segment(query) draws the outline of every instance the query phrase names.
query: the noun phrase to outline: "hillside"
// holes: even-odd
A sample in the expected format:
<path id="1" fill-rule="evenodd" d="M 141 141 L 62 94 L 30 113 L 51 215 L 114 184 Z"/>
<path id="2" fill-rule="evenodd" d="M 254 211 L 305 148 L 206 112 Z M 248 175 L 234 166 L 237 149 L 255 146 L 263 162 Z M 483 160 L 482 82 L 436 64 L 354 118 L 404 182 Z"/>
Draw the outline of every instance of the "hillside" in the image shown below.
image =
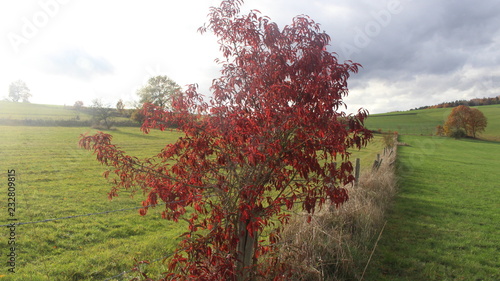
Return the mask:
<path id="1" fill-rule="evenodd" d="M 85 112 L 75 111 L 71 106 L 51 105 L 24 103 L 17 103 L 5 101 L 0 101 L 0 124 L 7 125 L 61 126 L 90 126 L 90 121 L 93 117 Z M 418 135 L 431 135 L 435 134 L 436 126 L 442 125 L 453 108 L 433 108 L 431 109 L 426 109 L 387 113 L 370 115 L 366 122 L 367 127 L 375 131 L 396 131 L 401 134 Z M 477 106 L 476 108 L 483 112 L 488 120 L 488 125 L 485 132 L 478 136 L 482 139 L 500 141 L 500 104 L 495 105 Z M 115 121 L 128 125 L 128 118 L 115 118 Z"/>
<path id="2" fill-rule="evenodd" d="M 80 118 L 90 118 L 90 116 L 78 112 L 74 110 L 70 106 L 50 105 L 39 104 L 25 103 L 20 103 L 5 101 L 0 101 L 0 119 L 9 119 L 13 120 L 26 119 L 34 119 L 32 120 L 41 119 L 45 120 L 64 119 L 70 120 L 75 119 L 77 115 L 84 115 Z"/>
<path id="3" fill-rule="evenodd" d="M 443 124 L 453 108 L 436 108 L 434 109 L 426 109 L 401 112 L 396 112 L 370 115 L 366 122 L 367 127 L 373 130 L 392 131 L 396 131 L 401 134 L 418 135 L 431 135 L 435 134 L 436 126 Z M 480 134 L 478 138 L 489 140 L 500 141 L 500 105 L 489 105 L 487 106 L 482 106 L 474 107 L 481 111 L 485 115 L 488 120 L 488 125 L 484 133 Z"/>
<path id="4" fill-rule="evenodd" d="M 89 108 L 85 108 L 82 110 L 75 110 L 72 106 L 52 105 L 26 103 L 22 103 L 6 101 L 0 101 L 0 125 L 33 126 L 53 126 L 76 127 L 87 127 L 92 125 L 92 116 L 90 113 Z M 114 123 L 118 126 L 139 126 L 133 121 L 128 118 L 122 117 L 114 117 Z"/>

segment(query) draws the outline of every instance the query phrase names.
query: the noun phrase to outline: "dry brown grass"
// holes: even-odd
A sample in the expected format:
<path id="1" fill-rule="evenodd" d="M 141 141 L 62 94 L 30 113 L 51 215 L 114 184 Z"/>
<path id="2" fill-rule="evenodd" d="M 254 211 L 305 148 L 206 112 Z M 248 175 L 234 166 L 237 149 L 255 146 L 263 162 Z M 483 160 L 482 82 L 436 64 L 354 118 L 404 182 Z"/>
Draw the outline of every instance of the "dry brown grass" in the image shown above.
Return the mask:
<path id="1" fill-rule="evenodd" d="M 307 215 L 303 214 L 296 215 L 283 231 L 282 239 L 284 246 L 282 246 L 282 258 L 295 269 L 293 280 L 360 280 L 373 248 L 384 224 L 385 212 L 396 191 L 395 161 L 396 157 L 396 149 L 394 145 L 382 158 L 383 160 L 378 170 L 362 173 L 358 185 L 348 187 L 350 200 L 338 208 L 324 208 L 312 216 L 312 221 L 307 224 Z"/>

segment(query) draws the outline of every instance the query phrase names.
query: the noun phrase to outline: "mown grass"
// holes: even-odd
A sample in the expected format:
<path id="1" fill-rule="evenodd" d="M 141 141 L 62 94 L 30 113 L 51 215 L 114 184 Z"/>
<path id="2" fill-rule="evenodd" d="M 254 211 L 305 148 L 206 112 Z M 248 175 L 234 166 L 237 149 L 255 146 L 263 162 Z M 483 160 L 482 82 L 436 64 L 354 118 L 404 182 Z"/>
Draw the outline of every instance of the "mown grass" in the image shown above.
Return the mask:
<path id="1" fill-rule="evenodd" d="M 177 237 L 186 230 L 182 224 L 175 224 L 160 218 L 161 206 L 150 210 L 147 216 L 142 217 L 134 210 L 33 224 L 20 225 L 16 228 L 17 254 L 16 273 L 8 275 L 1 280 L 101 280 L 131 269 L 135 258 L 139 260 L 149 260 L 161 257 L 171 252 L 176 245 Z M 24 127 L 0 126 L 0 147 L 2 179 L 6 184 L 6 170 L 15 169 L 17 174 L 16 207 L 16 217 L 21 222 L 26 222 L 135 207 L 140 205 L 142 198 L 141 193 L 132 198 L 126 193 L 110 201 L 106 196 L 111 186 L 102 176 L 105 167 L 99 164 L 91 153 L 78 147 L 79 134 L 87 132 L 92 133 L 96 130 L 83 128 L 45 127 Z M 112 132 L 115 142 L 131 154 L 140 157 L 155 155 L 166 143 L 174 141 L 178 136 L 174 133 L 165 133 L 154 131 L 149 135 L 143 135 L 138 128 L 122 128 Z M 9 232 L 0 230 L 0 250 L 2 256 L 7 256 L 7 240 Z M 7 199 L 4 195 L 0 216 L 2 223 L 6 223 L 7 215 Z M 150 266 L 152 273 L 160 274 L 164 270 L 160 262 Z M 2 264 L 0 274 L 7 274 L 7 266 Z"/>
<path id="2" fill-rule="evenodd" d="M 500 273 L 498 269 L 500 262 L 500 215 L 499 211 L 500 185 L 498 179 L 500 143 L 496 142 L 466 139 L 458 140 L 446 138 L 411 136 L 402 136 L 401 140 L 411 146 L 400 147 L 399 154 L 400 191 L 388 216 L 388 223 L 371 264 L 366 280 L 500 280 Z"/>
<path id="3" fill-rule="evenodd" d="M 451 112 L 452 108 L 440 108 L 438 109 L 427 109 L 411 111 L 387 113 L 371 115 L 366 121 L 367 127 L 372 130 L 393 131 L 397 131 L 401 134 L 422 135 L 434 135 L 436 132 L 436 126 L 443 125 L 447 118 Z M 481 106 L 473 107 L 481 110 L 488 120 L 488 124 L 484 133 L 480 133 L 479 137 L 483 139 L 500 141 L 500 105 L 491 105 L 487 106 Z"/>

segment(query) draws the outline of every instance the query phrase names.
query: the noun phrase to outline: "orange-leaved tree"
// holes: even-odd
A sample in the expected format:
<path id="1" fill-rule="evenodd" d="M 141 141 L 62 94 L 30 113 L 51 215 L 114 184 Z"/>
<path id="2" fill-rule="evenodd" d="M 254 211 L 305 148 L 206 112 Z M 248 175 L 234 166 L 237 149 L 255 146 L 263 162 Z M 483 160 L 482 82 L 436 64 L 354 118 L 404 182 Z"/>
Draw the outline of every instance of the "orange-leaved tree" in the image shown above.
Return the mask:
<path id="1" fill-rule="evenodd" d="M 451 136 L 459 137 L 462 135 L 466 135 L 475 138 L 477 135 L 477 133 L 484 131 L 487 125 L 487 120 L 483 113 L 479 110 L 475 108 L 471 108 L 465 105 L 461 105 L 453 108 L 444 125 L 444 131 L 446 135 Z"/>
<path id="2" fill-rule="evenodd" d="M 165 130 L 168 124 L 175 122 L 184 135 L 174 143 L 168 145 L 156 156 L 143 161 L 128 155 L 111 142 L 112 136 L 101 132 L 92 136 L 82 136 L 80 146 L 94 151 L 99 161 L 112 167 L 105 174 L 115 182 L 109 196 L 116 196 L 121 189 L 142 189 L 147 195 L 140 214 L 145 214 L 149 206 L 162 202 L 165 207 L 163 217 L 175 221 L 185 219 L 190 224 L 176 253 L 169 259 L 169 270 L 165 279 L 188 280 L 281 280 L 288 269 L 274 254 L 281 227 L 288 222 L 289 210 L 299 208 L 311 213 L 324 204 L 340 205 L 349 198 L 344 186 L 354 181 L 348 148 L 362 148 L 369 140 L 372 134 L 362 125 L 368 113 L 361 109 L 354 116 L 341 111 L 345 105 L 343 99 L 348 93 L 347 82 L 350 72 L 357 72 L 359 65 L 351 62 L 339 63 L 335 54 L 326 50 L 330 40 L 328 35 L 320 30 L 319 25 L 306 16 L 299 16 L 282 29 L 255 10 L 244 15 L 240 14 L 241 0 L 224 0 L 220 6 L 211 8 L 207 25 L 201 28 L 202 32 L 211 31 L 218 37 L 223 57 L 220 61 L 222 75 L 213 81 L 211 99 L 207 103 L 194 84 L 173 100 L 173 112 L 151 104 L 143 105 L 143 113 L 146 117 L 141 129 L 146 133 L 153 129 Z"/>
<path id="3" fill-rule="evenodd" d="M 477 133 L 484 132 L 485 129 L 487 125 L 487 119 L 481 111 L 475 108 L 471 108 L 470 114 L 470 118 L 468 124 L 468 131 L 470 135 L 474 138 L 476 137 Z"/>

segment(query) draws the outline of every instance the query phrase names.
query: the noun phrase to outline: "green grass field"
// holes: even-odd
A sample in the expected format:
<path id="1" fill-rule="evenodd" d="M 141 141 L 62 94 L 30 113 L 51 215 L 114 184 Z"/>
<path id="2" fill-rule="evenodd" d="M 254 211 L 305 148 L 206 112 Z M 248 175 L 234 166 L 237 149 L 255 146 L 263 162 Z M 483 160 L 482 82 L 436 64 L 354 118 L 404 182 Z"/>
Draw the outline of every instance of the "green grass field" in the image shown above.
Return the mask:
<path id="1" fill-rule="evenodd" d="M 8 269 L 4 262 L 0 270 L 0 274 L 8 275 L 1 280 L 101 280 L 129 270 L 134 263 L 134 259 L 155 259 L 167 254 L 176 246 L 177 237 L 184 232 L 184 226 L 161 219 L 161 207 L 153 208 L 146 217 L 140 217 L 137 210 L 133 210 L 33 224 L 21 225 L 16 227 L 17 253 L 16 274 L 6 274 Z M 45 127 L 26 127 L 0 126 L 1 180 L 7 185 L 7 170 L 15 168 L 17 177 L 16 202 L 16 217 L 21 222 L 27 222 L 114 210 L 139 206 L 142 198 L 141 193 L 132 198 L 125 193 L 111 201 L 106 197 L 111 185 L 101 176 L 106 167 L 99 164 L 91 153 L 78 147 L 79 134 L 94 130 L 82 128 Z M 156 154 L 167 142 L 175 141 L 177 134 L 152 131 L 150 135 L 143 135 L 138 128 L 122 128 L 112 132 L 115 142 L 133 155 L 141 157 Z M 0 233 L 0 249 L 2 257 L 7 255 L 8 230 L 3 227 Z M 1 205 L 0 216 L 2 223 L 7 222 L 7 198 L 6 193 Z M 157 272 L 161 272 L 160 262 L 150 267 Z"/>
<path id="2" fill-rule="evenodd" d="M 367 126 L 373 130 L 398 131 L 401 135 L 400 140 L 411 145 L 400 147 L 398 156 L 400 183 L 400 191 L 388 216 L 388 223 L 371 264 L 367 280 L 499 280 L 500 222 L 499 203 L 500 187 L 498 178 L 500 147 L 500 105 L 476 107 L 488 118 L 488 125 L 484 133 L 479 136 L 482 140 L 463 139 L 459 140 L 431 136 L 435 131 L 435 127 L 444 123 L 452 109 L 430 109 L 374 115 L 368 119 Z"/>
<path id="3" fill-rule="evenodd" d="M 412 136 L 403 136 L 401 140 L 411 145 L 399 148 L 400 191 L 390 212 L 386 228 L 372 262 L 367 280 L 500 280 L 499 266 L 500 262 L 500 215 L 499 211 L 500 185 L 498 178 L 500 151 L 500 142 L 473 140 L 456 140 L 448 138 Z"/>

